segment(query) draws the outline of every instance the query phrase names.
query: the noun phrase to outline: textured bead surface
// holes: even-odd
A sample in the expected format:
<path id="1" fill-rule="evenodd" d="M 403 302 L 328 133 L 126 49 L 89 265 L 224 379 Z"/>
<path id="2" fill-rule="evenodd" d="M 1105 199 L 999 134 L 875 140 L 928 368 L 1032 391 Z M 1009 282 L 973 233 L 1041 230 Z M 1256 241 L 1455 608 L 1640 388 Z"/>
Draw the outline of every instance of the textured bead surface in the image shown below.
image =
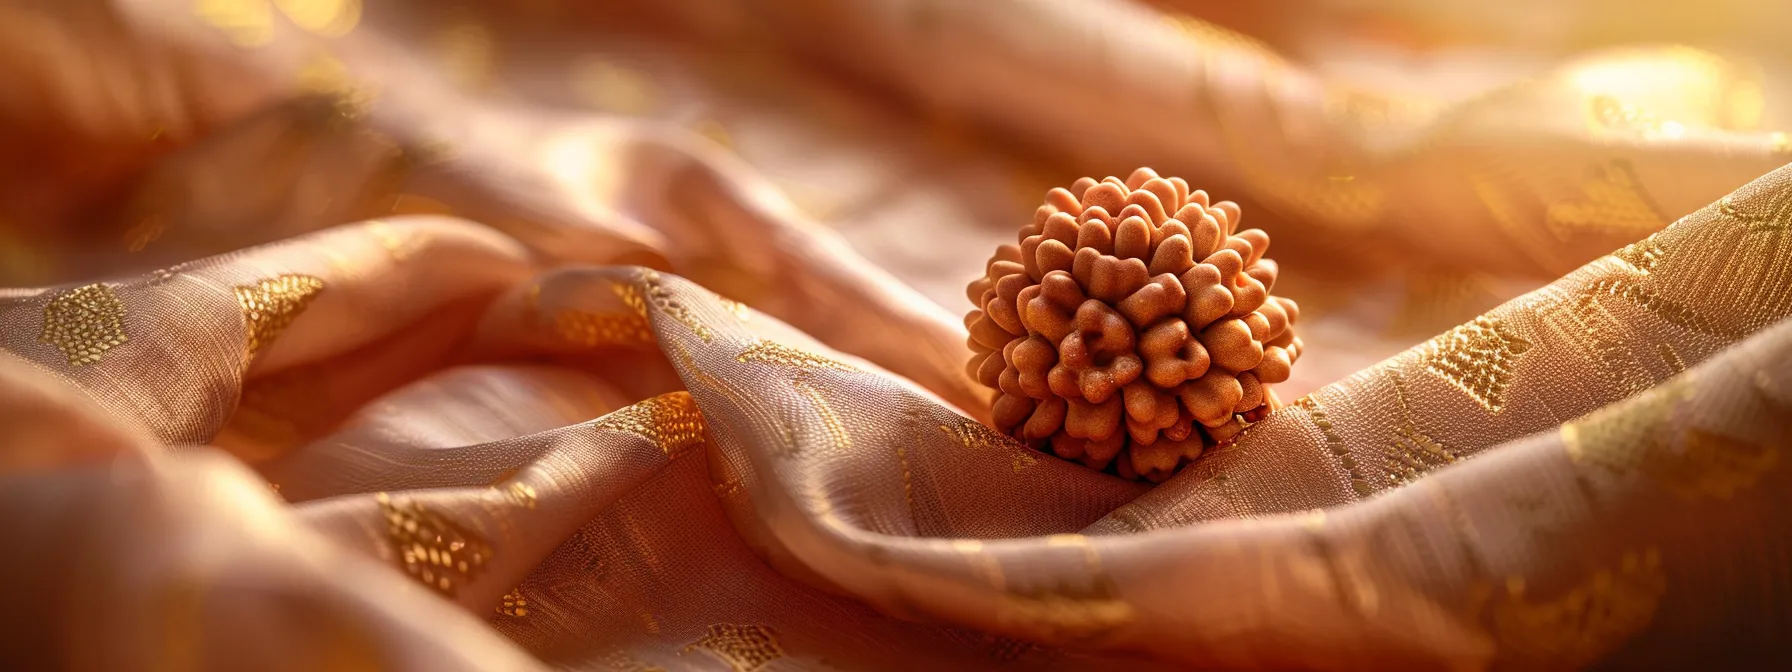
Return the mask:
<path id="1" fill-rule="evenodd" d="M 996 428 L 1043 450 L 1127 477 L 1161 481 L 1209 447 L 1233 439 L 1243 427 L 1267 413 L 1276 401 L 1266 386 L 1287 380 L 1302 347 L 1293 330 L 1299 311 L 1294 301 L 1270 295 L 1279 269 L 1265 256 L 1270 237 L 1258 229 L 1239 230 L 1241 208 L 1229 201 L 1214 202 L 1179 178 L 1164 178 L 1143 167 L 1124 180 L 1081 178 L 1072 187 L 1051 189 L 1031 223 L 1020 230 L 1017 244 L 1001 246 L 966 292 L 977 308 L 965 316 L 973 354 L 966 372 L 999 392 L 991 412 Z"/>

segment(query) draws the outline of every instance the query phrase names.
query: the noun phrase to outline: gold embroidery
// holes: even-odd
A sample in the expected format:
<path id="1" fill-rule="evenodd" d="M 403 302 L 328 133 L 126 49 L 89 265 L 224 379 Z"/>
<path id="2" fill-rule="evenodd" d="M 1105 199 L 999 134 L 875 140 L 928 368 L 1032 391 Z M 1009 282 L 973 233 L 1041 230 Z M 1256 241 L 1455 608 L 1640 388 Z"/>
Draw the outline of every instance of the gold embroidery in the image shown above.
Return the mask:
<path id="1" fill-rule="evenodd" d="M 737 361 L 769 363 L 802 371 L 806 371 L 811 368 L 820 368 L 851 372 L 859 370 L 842 362 L 767 340 L 760 340 L 753 343 L 737 357 Z"/>
<path id="2" fill-rule="evenodd" d="M 61 350 L 70 365 L 78 367 L 95 363 L 109 350 L 130 341 L 123 322 L 127 309 L 111 287 L 103 282 L 78 287 L 53 295 L 43 308 L 43 324 L 38 341 Z"/>
<path id="3" fill-rule="evenodd" d="M 684 391 L 665 394 L 645 400 L 606 415 L 593 422 L 594 427 L 601 430 L 624 432 L 637 435 L 650 441 L 668 457 L 673 457 L 683 449 L 701 442 L 704 434 L 704 422 L 690 394 Z"/>
<path id="4" fill-rule="evenodd" d="M 661 277 L 658 272 L 648 269 L 639 269 L 637 273 L 637 281 L 645 295 L 646 303 L 650 303 L 655 308 L 679 321 L 706 343 L 713 340 L 713 332 L 705 325 L 686 307 L 673 296 L 671 291 L 663 286 Z M 624 301 L 632 306 L 642 306 L 638 309 L 645 318 L 645 304 L 636 302 L 640 299 L 624 296 Z M 618 290 L 620 296 L 623 291 Z"/>
<path id="5" fill-rule="evenodd" d="M 1665 255 L 1665 249 L 1658 243 L 1656 234 L 1652 234 L 1643 240 L 1627 245 L 1615 252 L 1612 256 L 1634 268 L 1637 272 L 1643 275 L 1648 275 L 1653 272 L 1657 264 Z"/>
<path id="6" fill-rule="evenodd" d="M 717 299 L 726 311 L 735 316 L 738 321 L 744 323 L 749 320 L 750 313 L 746 305 L 737 301 L 718 296 Z"/>
<path id="7" fill-rule="evenodd" d="M 528 613 L 528 601 L 521 593 L 519 588 L 514 588 L 503 596 L 501 604 L 494 608 L 497 614 L 519 618 L 527 617 Z"/>
<path id="8" fill-rule="evenodd" d="M 1648 626 L 1668 585 L 1658 549 L 1652 548 L 1625 554 L 1617 571 L 1599 569 L 1590 579 L 1556 598 L 1533 602 L 1527 594 L 1526 582 L 1518 576 L 1508 579 L 1505 593 L 1492 605 L 1491 621 L 1502 659 L 1509 662 L 1514 669 L 1576 669 L 1592 663 Z"/>
<path id="9" fill-rule="evenodd" d="M 451 598 L 459 586 L 468 583 L 481 573 L 492 554 L 491 548 L 476 536 L 448 519 L 416 502 L 400 503 L 393 501 L 385 492 L 376 493 L 376 500 L 387 523 L 388 542 L 399 554 L 402 567 L 410 576 Z"/>
<path id="10" fill-rule="evenodd" d="M 655 336 L 645 319 L 633 313 L 617 314 L 600 314 L 574 310 L 562 310 L 555 315 L 555 328 L 558 335 L 568 342 L 590 348 L 621 345 L 643 345 L 653 343 Z"/>
<path id="11" fill-rule="evenodd" d="M 1430 471 L 1457 461 L 1458 456 L 1454 450 L 1430 437 L 1418 429 L 1409 408 L 1403 379 L 1399 373 L 1391 369 L 1386 369 L 1387 374 L 1392 383 L 1401 420 L 1399 425 L 1394 429 L 1395 437 L 1387 452 L 1386 470 L 1391 482 L 1397 486 L 1409 484 Z"/>
<path id="12" fill-rule="evenodd" d="M 1792 196 L 1780 194 L 1768 208 L 1773 211 L 1765 214 L 1748 212 L 1735 206 L 1730 195 L 1719 200 L 1719 209 L 1723 214 L 1748 225 L 1747 232 L 1770 232 L 1785 231 L 1792 227 L 1792 219 L 1780 220 L 1787 215 L 1787 210 L 1792 210 Z"/>
<path id="13" fill-rule="evenodd" d="M 703 649 L 728 663 L 735 672 L 753 672 L 786 655 L 775 636 L 775 631 L 768 626 L 750 625 L 716 624 L 709 626 L 707 634 L 681 651 L 688 652 L 694 649 Z"/>
<path id="14" fill-rule="evenodd" d="M 820 416 L 831 446 L 836 451 L 841 452 L 849 450 L 852 444 L 850 435 L 845 425 L 827 402 L 818 389 L 805 380 L 798 379 L 791 381 L 796 390 L 808 398 Z"/>
<path id="15" fill-rule="evenodd" d="M 1667 223 L 1658 208 L 1647 196 L 1629 163 L 1622 160 L 1591 166 L 1580 186 L 1580 193 L 1578 197 L 1551 204 L 1547 209 L 1545 225 L 1559 240 L 1568 240 L 1574 235 L 1586 233 L 1615 236 L 1640 236 L 1660 230 Z"/>
<path id="16" fill-rule="evenodd" d="M 1504 408 L 1504 394 L 1513 376 L 1513 363 L 1517 356 L 1529 350 L 1532 344 L 1517 336 L 1499 317 L 1483 315 L 1438 337 L 1426 346 L 1420 361 L 1425 369 L 1441 377 L 1466 393 L 1492 413 L 1498 413 Z"/>
<path id="17" fill-rule="evenodd" d="M 1745 325 L 1726 325 L 1713 321 L 1709 316 L 1666 299 L 1654 291 L 1644 287 L 1633 277 L 1608 277 L 1586 287 L 1580 296 L 1590 299 L 1604 294 L 1628 300 L 1672 324 L 1706 334 L 1734 340 L 1746 335 L 1750 329 Z"/>
<path id="18" fill-rule="evenodd" d="M 1618 477 L 1645 476 L 1686 501 L 1703 498 L 1726 499 L 1755 484 L 1761 475 L 1778 465 L 1779 448 L 1724 436 L 1695 427 L 1675 432 L 1673 412 L 1690 394 L 1691 383 L 1682 378 L 1673 380 L 1621 406 L 1601 410 L 1564 425 L 1560 431 L 1566 453 L 1575 464 L 1598 467 Z"/>
<path id="19" fill-rule="evenodd" d="M 139 252 L 166 233 L 167 225 L 165 218 L 160 215 L 153 214 L 145 217 L 125 232 L 123 236 L 127 243 L 127 251 L 132 253 Z"/>
<path id="20" fill-rule="evenodd" d="M 232 42 L 241 47 L 257 47 L 269 43 L 272 33 L 272 12 L 267 0 L 194 0 L 193 10 L 200 19 L 227 35 Z"/>
<path id="21" fill-rule="evenodd" d="M 755 402 L 751 397 L 735 387 L 729 382 L 716 377 L 699 365 L 684 345 L 677 340 L 671 340 L 670 345 L 687 370 L 695 377 L 699 384 L 720 394 L 744 413 L 771 418 L 769 425 L 777 432 L 778 446 L 773 448 L 784 454 L 792 454 L 795 449 L 795 438 L 790 429 L 776 419 L 775 415 L 764 411 L 763 406 Z"/>
<path id="22" fill-rule="evenodd" d="M 261 349 L 272 343 L 308 305 L 324 284 L 320 279 L 303 275 L 283 275 L 251 285 L 237 286 L 234 291 L 244 315 L 246 334 L 245 357 L 251 357 Z"/>
<path id="23" fill-rule="evenodd" d="M 977 451 L 1006 452 L 1011 455 L 1011 465 L 1014 472 L 1019 473 L 1038 462 L 1030 450 L 1010 437 L 1002 435 L 982 424 L 968 419 L 959 418 L 949 425 L 939 425 L 939 429 L 945 433 L 966 449 Z"/>
<path id="24" fill-rule="evenodd" d="M 1342 437 L 1338 435 L 1323 406 L 1312 396 L 1300 398 L 1294 405 L 1306 411 L 1314 424 L 1320 431 L 1328 451 L 1339 460 L 1346 471 L 1353 489 L 1358 496 L 1368 496 L 1374 491 L 1370 483 L 1360 470 L 1359 465 L 1354 455 L 1350 453 Z"/>

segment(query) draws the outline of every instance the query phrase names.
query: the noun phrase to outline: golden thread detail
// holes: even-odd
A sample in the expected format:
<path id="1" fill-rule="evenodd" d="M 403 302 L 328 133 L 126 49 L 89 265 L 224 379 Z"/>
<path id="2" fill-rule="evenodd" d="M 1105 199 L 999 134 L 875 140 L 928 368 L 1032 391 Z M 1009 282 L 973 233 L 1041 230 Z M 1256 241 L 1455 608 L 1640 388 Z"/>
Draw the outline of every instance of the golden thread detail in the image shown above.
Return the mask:
<path id="1" fill-rule="evenodd" d="M 53 295 L 43 308 L 43 324 L 38 341 L 61 350 L 69 365 L 79 367 L 96 363 L 108 351 L 129 341 L 123 321 L 127 309 L 110 285 L 96 283 L 78 287 Z"/>
<path id="2" fill-rule="evenodd" d="M 324 285 L 322 280 L 309 276 L 288 274 L 249 285 L 236 286 L 234 292 L 244 315 L 246 335 L 245 356 L 251 357 L 274 341 L 308 305 Z"/>
<path id="3" fill-rule="evenodd" d="M 791 381 L 794 388 L 808 399 L 820 417 L 831 446 L 835 451 L 845 451 L 850 449 L 852 444 L 851 437 L 845 425 L 817 388 L 807 381 L 798 379 Z"/>
<path id="4" fill-rule="evenodd" d="M 701 442 L 704 434 L 704 421 L 690 394 L 684 391 L 678 391 L 651 398 L 607 414 L 592 423 L 596 429 L 634 434 L 651 442 L 668 457 L 672 457 L 684 449 Z"/>
<path id="5" fill-rule="evenodd" d="M 458 588 L 478 576 L 492 556 L 492 549 L 484 541 L 447 518 L 417 502 L 396 502 L 383 491 L 375 495 L 387 525 L 388 541 L 399 557 L 400 566 L 406 573 L 427 586 L 451 598 Z"/>
<path id="6" fill-rule="evenodd" d="M 961 418 L 951 423 L 939 425 L 939 429 L 965 448 L 974 451 L 1005 452 L 1011 454 L 1011 465 L 1014 472 L 1019 473 L 1037 463 L 1037 458 L 1030 454 L 1030 450 L 1010 437 L 1001 434 L 977 422 Z"/>
<path id="7" fill-rule="evenodd" d="M 734 672 L 755 672 L 785 655 L 772 627 L 761 625 L 714 624 L 708 627 L 707 633 L 696 641 L 683 648 L 684 652 L 700 649 L 707 651 L 729 664 Z"/>
<path id="8" fill-rule="evenodd" d="M 771 341 L 759 340 L 750 345 L 737 357 L 737 361 L 767 363 L 803 371 L 816 368 L 853 372 L 859 370 L 847 364 L 819 355 Z"/>
<path id="9" fill-rule="evenodd" d="M 522 618 L 528 615 L 528 602 L 519 588 L 514 588 L 503 596 L 501 603 L 495 608 L 496 614 L 518 618 Z"/>
<path id="10" fill-rule="evenodd" d="M 1516 358 L 1531 348 L 1531 343 L 1519 337 L 1501 318 L 1483 315 L 1438 337 L 1426 345 L 1419 361 L 1426 370 L 1443 378 L 1467 394 L 1487 410 L 1497 414 L 1504 408 L 1506 391 L 1514 375 L 1513 365 Z"/>

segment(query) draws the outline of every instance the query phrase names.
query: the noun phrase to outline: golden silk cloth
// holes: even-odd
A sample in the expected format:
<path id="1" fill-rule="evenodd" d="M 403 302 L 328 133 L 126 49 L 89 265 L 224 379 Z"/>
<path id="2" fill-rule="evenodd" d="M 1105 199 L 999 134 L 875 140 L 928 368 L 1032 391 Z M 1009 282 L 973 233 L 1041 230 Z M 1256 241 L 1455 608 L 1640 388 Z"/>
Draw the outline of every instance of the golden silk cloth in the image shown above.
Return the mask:
<path id="1" fill-rule="evenodd" d="M 1488 56 L 1493 48 L 1555 54 L 1610 42 L 1593 2 L 1556 14 L 1569 30 L 1544 41 L 1458 4 L 1271 2 L 1254 11 L 1192 2 L 1032 1 L 364 3 L 358 0 L 43 0 L 0 4 L 0 137 L 0 338 L 1 658 L 31 669 L 1251 669 L 1720 668 L 1785 665 L 1792 626 L 1792 475 L 1792 187 L 1783 78 L 1769 25 L 1786 10 L 1713 2 L 1691 32 L 1754 58 L 1677 47 L 1619 48 L 1526 69 Z M 1309 349 L 1282 394 L 1297 401 L 1155 488 L 1094 472 L 1018 445 L 982 425 L 988 395 L 964 374 L 963 284 L 1054 184 L 1146 164 L 1244 203 L 1249 225 L 1270 229 Z M 1364 41 L 1393 32 L 1403 48 L 1474 63 L 1472 93 L 1386 74 Z M 1618 38 L 1645 43 L 1687 23 L 1647 2 Z M 1267 41 L 1188 18 L 1209 13 Z"/>

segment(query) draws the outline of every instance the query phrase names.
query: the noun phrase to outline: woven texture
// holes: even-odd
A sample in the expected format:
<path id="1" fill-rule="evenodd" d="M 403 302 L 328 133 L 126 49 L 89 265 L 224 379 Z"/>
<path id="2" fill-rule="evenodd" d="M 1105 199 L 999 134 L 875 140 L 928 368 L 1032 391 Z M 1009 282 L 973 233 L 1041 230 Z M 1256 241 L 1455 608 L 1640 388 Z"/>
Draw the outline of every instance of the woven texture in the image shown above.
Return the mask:
<path id="1" fill-rule="evenodd" d="M 21 669 L 783 670 L 1179 669 L 1782 669 L 1792 666 L 1792 74 L 1685 47 L 1616 49 L 1535 67 L 1473 50 L 1555 54 L 1611 38 L 1726 37 L 1784 64 L 1784 7 L 1754 15 L 1725 0 L 1651 13 L 1598 1 L 1384 4 L 1201 3 L 1190 0 L 361 2 L 356 0 L 183 0 L 0 3 L 0 658 Z M 1137 332 L 1138 379 L 1166 388 L 1205 379 L 1221 359 L 1239 398 L 1176 395 L 1177 418 L 1085 427 L 1072 440 L 1209 432 L 1197 451 L 1128 454 L 1105 473 L 1052 454 L 1036 408 L 1005 409 L 1021 295 L 1057 274 L 1133 328 L 1179 315 L 1192 341 Z M 1160 310 L 1118 269 L 1078 278 L 1051 221 L 1106 210 L 1088 248 L 1174 274 L 1182 312 Z M 1338 53 L 1338 35 L 1446 49 L 1487 67 L 1388 77 L 1385 51 Z M 1182 281 L 1202 260 L 1237 257 L 1225 312 L 1210 317 Z M 1126 383 L 1080 376 L 1061 391 L 1127 403 Z M 1154 237 L 1176 220 L 1187 231 L 1189 268 Z M 1508 16 L 1562 16 L 1574 29 L 1543 36 Z M 1041 367 L 1016 365 L 1013 385 L 1030 401 Z M 1240 338 L 1210 346 L 1198 336 L 1219 321 Z M 1194 375 L 1189 342 L 1203 343 L 1210 370 Z M 1287 403 L 1247 397 L 1245 374 Z M 1189 17 L 1210 12 L 1264 42 Z"/>

